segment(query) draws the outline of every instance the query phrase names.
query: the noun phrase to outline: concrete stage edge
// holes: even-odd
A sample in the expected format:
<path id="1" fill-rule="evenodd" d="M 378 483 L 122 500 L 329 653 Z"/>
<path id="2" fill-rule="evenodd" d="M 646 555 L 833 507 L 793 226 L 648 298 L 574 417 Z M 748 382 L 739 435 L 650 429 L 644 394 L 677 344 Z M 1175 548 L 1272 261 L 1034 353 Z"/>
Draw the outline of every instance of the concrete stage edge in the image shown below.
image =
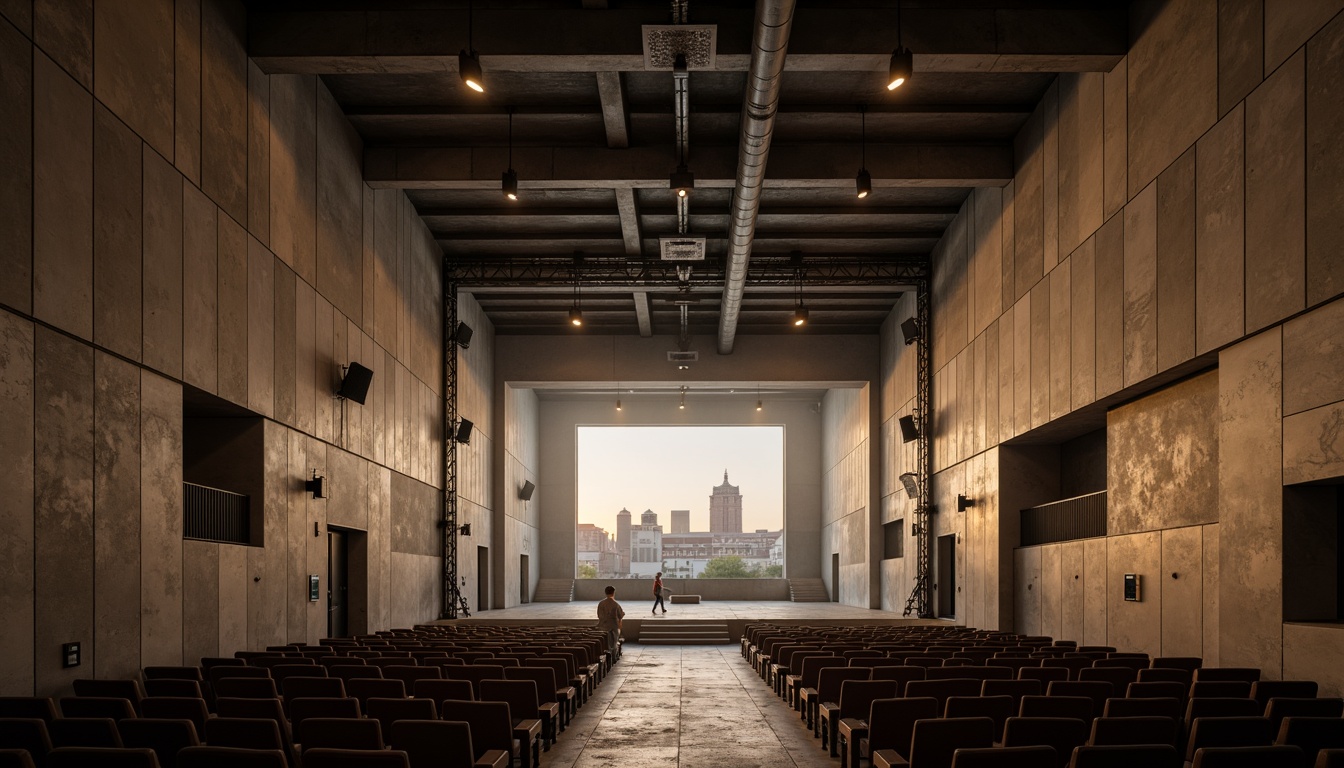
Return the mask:
<path id="1" fill-rule="evenodd" d="M 758 622 L 769 622 L 783 625 L 886 626 L 955 626 L 961 624 L 954 620 L 925 620 L 902 617 L 900 613 L 855 607 L 832 603 L 797 603 L 789 601 L 706 601 L 699 604 L 669 606 L 669 612 L 655 617 L 647 614 L 652 600 L 620 600 L 626 612 L 623 628 L 623 638 L 637 643 L 643 628 L 671 622 L 681 625 L 727 625 L 730 642 L 737 643 L 746 625 Z M 425 625 L 590 626 L 595 624 L 596 601 L 577 601 L 568 603 L 531 603 L 511 608 L 474 612 L 470 618 L 424 622 Z"/>

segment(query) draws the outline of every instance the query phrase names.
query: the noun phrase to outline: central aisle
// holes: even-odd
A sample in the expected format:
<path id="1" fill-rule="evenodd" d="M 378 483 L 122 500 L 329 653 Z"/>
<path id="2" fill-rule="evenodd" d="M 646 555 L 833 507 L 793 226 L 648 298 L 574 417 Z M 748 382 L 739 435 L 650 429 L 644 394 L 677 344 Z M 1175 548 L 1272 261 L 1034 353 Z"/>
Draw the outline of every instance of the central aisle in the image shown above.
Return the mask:
<path id="1" fill-rule="evenodd" d="M 756 676 L 735 645 L 711 646 L 646 646 L 627 644 L 620 662 L 560 738 L 558 744 L 542 756 L 542 768 L 674 768 L 761 767 L 836 768 L 838 761 L 829 759 L 795 713 Z"/>

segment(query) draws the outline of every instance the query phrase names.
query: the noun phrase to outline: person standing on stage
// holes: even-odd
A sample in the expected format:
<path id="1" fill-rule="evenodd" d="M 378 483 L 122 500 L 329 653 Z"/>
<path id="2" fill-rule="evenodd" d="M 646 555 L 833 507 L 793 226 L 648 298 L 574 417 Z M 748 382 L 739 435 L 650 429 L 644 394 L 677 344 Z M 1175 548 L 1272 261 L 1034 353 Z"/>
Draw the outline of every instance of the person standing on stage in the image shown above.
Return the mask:
<path id="1" fill-rule="evenodd" d="M 653 588 L 654 601 L 652 613 L 656 615 L 660 606 L 662 607 L 662 613 L 667 613 L 663 596 L 664 590 L 662 578 L 662 573 L 658 572 L 655 577 Z"/>

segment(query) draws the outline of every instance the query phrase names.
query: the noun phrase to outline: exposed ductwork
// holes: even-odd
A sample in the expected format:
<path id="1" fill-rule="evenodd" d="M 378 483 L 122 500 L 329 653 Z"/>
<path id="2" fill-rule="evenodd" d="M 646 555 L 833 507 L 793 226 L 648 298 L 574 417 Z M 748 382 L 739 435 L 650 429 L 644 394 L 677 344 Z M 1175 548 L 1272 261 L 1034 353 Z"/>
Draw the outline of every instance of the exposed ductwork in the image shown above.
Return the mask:
<path id="1" fill-rule="evenodd" d="M 782 73 L 795 5 L 794 0 L 757 0 L 755 33 L 743 113 L 736 184 L 732 201 L 726 276 L 722 299 L 717 352 L 729 355 L 733 350 L 767 160 L 779 97 Z"/>

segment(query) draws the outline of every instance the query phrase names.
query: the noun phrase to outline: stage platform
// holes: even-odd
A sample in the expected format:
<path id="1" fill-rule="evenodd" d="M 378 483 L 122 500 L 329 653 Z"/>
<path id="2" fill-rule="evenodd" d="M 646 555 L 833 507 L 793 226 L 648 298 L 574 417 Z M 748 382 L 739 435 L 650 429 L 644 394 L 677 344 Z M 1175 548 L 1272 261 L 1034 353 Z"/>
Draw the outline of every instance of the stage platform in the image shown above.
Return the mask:
<path id="1" fill-rule="evenodd" d="M 667 614 L 649 615 L 652 599 L 622 600 L 619 592 L 617 598 L 626 612 L 622 634 L 627 642 L 639 642 L 642 634 L 649 630 L 650 639 L 664 633 L 656 631 L 661 623 L 690 628 L 726 626 L 727 642 L 737 643 L 746 624 L 763 621 L 794 625 L 827 624 L 847 626 L 880 625 L 909 626 L 914 625 L 958 625 L 953 621 L 903 618 L 900 613 L 861 608 L 834 603 L 797 603 L 789 601 L 711 601 L 694 604 L 669 605 Z M 474 612 L 470 618 L 426 622 L 430 624 L 493 624 L 517 626 L 537 626 L 590 625 L 596 622 L 596 602 L 585 601 L 564 603 L 533 603 L 505 609 Z"/>

